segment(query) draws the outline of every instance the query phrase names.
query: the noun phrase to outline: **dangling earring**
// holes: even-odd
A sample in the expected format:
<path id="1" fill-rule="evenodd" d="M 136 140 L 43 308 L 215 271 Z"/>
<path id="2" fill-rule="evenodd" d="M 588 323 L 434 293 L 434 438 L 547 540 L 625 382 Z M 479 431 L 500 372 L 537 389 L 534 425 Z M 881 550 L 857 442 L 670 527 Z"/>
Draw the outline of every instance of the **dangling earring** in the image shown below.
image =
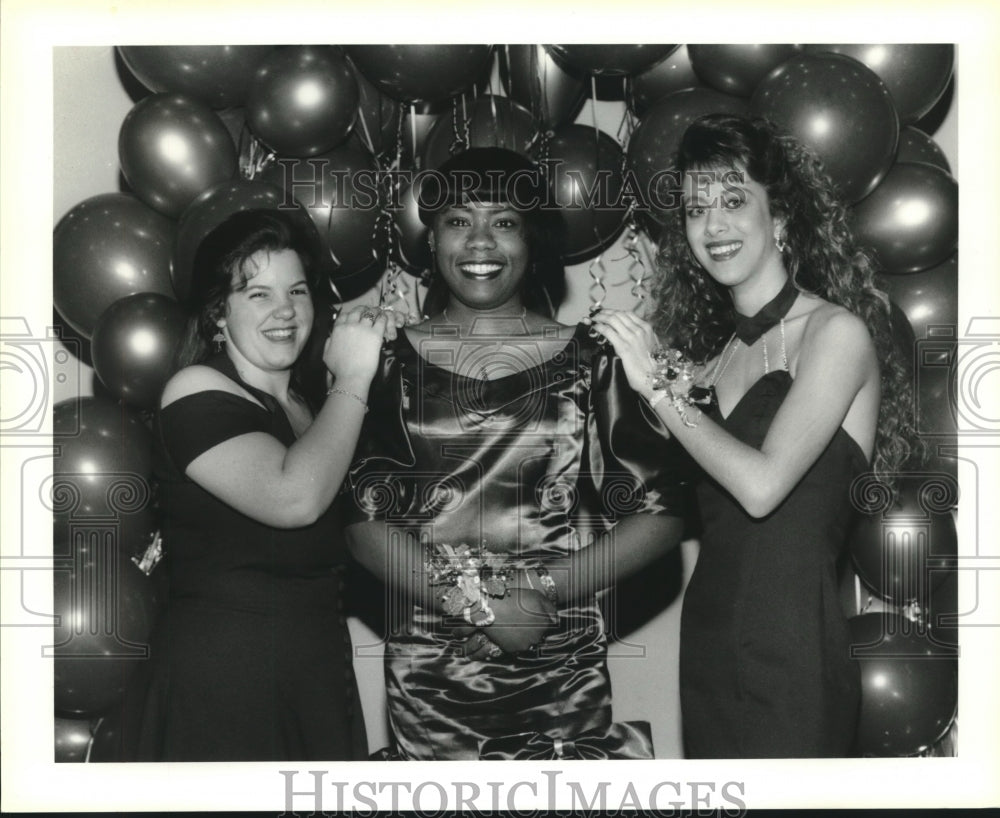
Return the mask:
<path id="1" fill-rule="evenodd" d="M 776 228 L 774 234 L 774 242 L 777 249 L 782 254 L 787 250 L 788 246 L 782 237 L 780 228 Z"/>
<path id="2" fill-rule="evenodd" d="M 226 323 L 225 320 L 220 320 L 216 323 L 219 330 L 212 338 L 215 353 L 221 353 L 223 350 L 226 342 L 226 338 L 222 330 Z"/>

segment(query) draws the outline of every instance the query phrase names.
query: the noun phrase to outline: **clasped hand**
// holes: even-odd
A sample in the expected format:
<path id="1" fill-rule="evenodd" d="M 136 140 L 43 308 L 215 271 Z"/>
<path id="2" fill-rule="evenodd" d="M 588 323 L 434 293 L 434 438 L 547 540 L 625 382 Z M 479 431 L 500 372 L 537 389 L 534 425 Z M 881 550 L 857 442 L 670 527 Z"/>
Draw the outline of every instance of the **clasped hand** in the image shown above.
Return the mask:
<path id="1" fill-rule="evenodd" d="M 464 637 L 463 652 L 467 658 L 477 660 L 492 658 L 495 653 L 494 644 L 507 654 L 516 655 L 536 647 L 559 622 L 555 607 L 545 594 L 535 590 L 513 587 L 504 597 L 489 600 L 496 619 L 489 626 L 479 629 L 467 626 L 456 628 L 453 633 L 460 638 Z"/>

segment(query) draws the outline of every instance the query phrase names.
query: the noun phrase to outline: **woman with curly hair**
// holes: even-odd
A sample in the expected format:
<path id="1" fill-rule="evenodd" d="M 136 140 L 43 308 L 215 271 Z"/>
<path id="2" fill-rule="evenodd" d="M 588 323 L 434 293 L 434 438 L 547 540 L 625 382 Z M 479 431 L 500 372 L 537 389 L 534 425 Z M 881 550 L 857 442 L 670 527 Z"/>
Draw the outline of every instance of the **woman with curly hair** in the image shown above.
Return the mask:
<path id="1" fill-rule="evenodd" d="M 688 757 L 844 757 L 852 753 L 860 693 L 859 671 L 850 655 L 850 634 L 837 592 L 837 576 L 851 522 L 850 484 L 871 466 L 879 473 L 893 472 L 911 454 L 912 422 L 907 413 L 908 376 L 891 337 L 888 298 L 874 287 L 872 262 L 853 242 L 845 211 L 818 160 L 809 151 L 762 120 L 712 114 L 688 128 L 679 148 L 677 169 L 683 176 L 682 204 L 666 227 L 659 252 L 658 305 L 651 324 L 630 313 L 602 311 L 592 321 L 621 356 L 629 380 L 706 473 L 698 492 L 703 524 L 700 556 L 685 596 L 681 630 L 681 694 L 685 750 Z M 673 348 L 662 351 L 659 336 Z"/>

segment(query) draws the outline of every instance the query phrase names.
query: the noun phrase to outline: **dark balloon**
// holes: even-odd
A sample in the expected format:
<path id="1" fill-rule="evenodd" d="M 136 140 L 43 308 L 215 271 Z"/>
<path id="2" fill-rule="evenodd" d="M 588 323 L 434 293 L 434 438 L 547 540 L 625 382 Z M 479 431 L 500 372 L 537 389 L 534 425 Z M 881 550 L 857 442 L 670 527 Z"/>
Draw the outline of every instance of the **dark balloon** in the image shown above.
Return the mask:
<path id="1" fill-rule="evenodd" d="M 388 229 L 387 216 L 385 232 L 375 234 L 382 208 L 379 181 L 373 156 L 364 148 L 348 143 L 310 159 L 282 159 L 266 168 L 259 178 L 263 181 L 284 187 L 289 196 L 293 196 L 311 217 L 331 262 L 334 279 L 345 278 L 367 270 L 374 265 L 383 271 L 385 267 Z"/>
<path id="2" fill-rule="evenodd" d="M 354 73 L 340 49 L 330 46 L 298 46 L 281 49 L 268 56 L 258 67 L 255 73 L 246 105 L 249 124 L 254 133 L 279 155 L 303 157 L 314 156 L 329 150 L 346 139 L 354 123 L 358 111 L 359 93 Z"/>
<path id="3" fill-rule="evenodd" d="M 55 305 L 63 319 L 80 335 L 89 338 L 98 319 L 105 309 L 120 298 L 139 292 L 154 292 L 172 296 L 171 273 L 171 251 L 174 235 L 174 223 L 129 194 L 110 193 L 91 197 L 78 204 L 63 217 L 55 228 L 53 239 L 53 294 Z"/>
<path id="4" fill-rule="evenodd" d="M 958 311 L 957 299 L 958 293 L 958 254 L 956 253 L 940 264 L 924 271 L 907 275 L 886 275 L 881 282 L 881 286 L 888 294 L 893 303 L 899 306 L 909 321 L 916 338 L 927 339 L 929 327 L 949 327 L 953 337 L 957 337 Z"/>
<path id="5" fill-rule="evenodd" d="M 951 510 L 958 502 L 958 483 L 948 474 L 915 472 L 897 477 L 898 497 L 891 499 L 885 484 L 875 482 L 857 483 L 852 489 L 852 498 L 860 512 L 849 538 L 849 548 L 856 572 L 864 584 L 882 599 L 899 604 L 916 601 L 923 606 L 927 606 L 934 583 L 940 583 L 944 577 L 943 569 L 949 567 L 957 555 L 957 534 Z"/>
<path id="6" fill-rule="evenodd" d="M 456 134 L 452 117 L 441 116 L 428 133 L 424 147 L 422 168 L 428 170 L 438 169 L 450 158 L 452 145 L 464 134 L 468 133 L 468 147 L 501 147 L 526 155 L 538 132 L 538 124 L 524 107 L 503 97 L 488 95 L 477 98 L 468 108 L 463 121 L 461 108 L 458 112 L 462 134 Z"/>
<path id="7" fill-rule="evenodd" d="M 959 643 L 959 627 L 963 626 L 962 617 L 974 610 L 973 605 L 960 606 L 958 591 L 958 571 L 953 569 L 945 572 L 943 580 L 937 585 L 932 593 L 929 607 L 925 612 L 924 618 L 929 630 L 930 639 L 943 647 L 956 647 Z"/>
<path id="8" fill-rule="evenodd" d="M 245 101 L 254 70 L 275 46 L 119 46 L 118 50 L 129 69 L 146 87 L 155 92 L 169 92 L 182 93 L 196 98 L 213 108 L 223 108 L 242 105 Z"/>
<path id="9" fill-rule="evenodd" d="M 424 156 L 429 135 L 437 123 L 442 119 L 451 120 L 462 115 L 462 110 L 468 110 L 468 106 L 472 104 L 473 100 L 462 95 L 449 100 L 430 103 L 424 102 L 411 103 L 405 106 L 401 136 L 401 166 L 419 170 L 424 168 Z"/>
<path id="10" fill-rule="evenodd" d="M 153 437 L 134 413 L 107 399 L 90 397 L 62 401 L 53 408 L 53 435 L 57 450 L 54 457 L 51 489 L 41 500 L 53 511 L 54 539 L 57 549 L 66 547 L 76 532 L 96 523 L 116 523 L 120 547 L 130 555 L 145 548 L 155 528 L 155 521 L 150 511 Z"/>
<path id="11" fill-rule="evenodd" d="M 805 50 L 812 53 L 833 52 L 846 55 L 863 63 L 884 81 L 891 95 L 901 124 L 912 124 L 929 112 L 944 93 L 951 78 L 954 65 L 954 44 L 915 43 L 897 43 L 893 44 L 854 44 L 808 45 Z"/>
<path id="12" fill-rule="evenodd" d="M 54 762 L 59 763 L 81 763 L 87 761 L 93 738 L 91 732 L 89 719 L 73 719 L 61 718 L 57 716 L 54 720 Z"/>
<path id="13" fill-rule="evenodd" d="M 415 193 L 417 185 L 406 185 L 399 192 L 399 201 L 401 208 L 393 212 L 394 229 L 396 233 L 396 242 L 394 246 L 393 259 L 407 271 L 416 275 L 430 269 L 432 261 L 428 240 L 428 228 L 420 221 L 418 204 Z"/>
<path id="14" fill-rule="evenodd" d="M 358 112 L 352 132 L 352 137 L 371 153 L 376 156 L 395 156 L 397 139 L 401 114 L 401 107 L 399 102 L 385 95 L 373 84 L 348 60 L 358 86 L 359 96 Z"/>
<path id="15" fill-rule="evenodd" d="M 395 99 L 406 102 L 444 100 L 475 84 L 488 71 L 492 48 L 487 45 L 408 45 L 359 45 L 346 47 L 352 61 L 382 92 Z"/>
<path id="16" fill-rule="evenodd" d="M 91 541 L 75 550 L 72 559 L 57 562 L 53 571 L 53 602 L 55 618 L 53 637 L 55 710 L 62 716 L 93 716 L 105 711 L 119 701 L 131 676 L 149 656 L 148 641 L 156 614 L 156 600 L 152 581 L 125 557 L 103 543 L 102 531 L 95 526 Z"/>
<path id="17" fill-rule="evenodd" d="M 227 130 L 235 148 L 238 158 L 251 137 L 246 117 L 246 109 L 242 107 L 234 107 L 216 111 L 217 115 Z"/>
<path id="18" fill-rule="evenodd" d="M 109 392 L 133 406 L 145 409 L 156 409 L 162 388 L 172 373 L 175 352 L 183 335 L 187 316 L 183 308 L 174 300 L 158 294 L 140 293 L 121 299 L 110 306 L 99 319 L 93 333 L 91 347 L 94 369 Z"/>
<path id="19" fill-rule="evenodd" d="M 637 184 L 650 205 L 649 215 L 653 221 L 662 224 L 670 210 L 680 204 L 675 199 L 677 178 L 670 172 L 674 165 L 679 144 L 684 133 L 693 122 L 703 116 L 716 113 L 745 114 L 747 110 L 746 101 L 706 88 L 689 88 L 669 94 L 656 102 L 648 111 L 632 135 L 628 147 L 628 168 L 634 173 Z"/>
<path id="20" fill-rule="evenodd" d="M 801 46 L 789 44 L 689 44 L 688 50 L 692 67 L 699 79 L 709 87 L 731 95 L 749 97 L 763 78 L 774 68 L 801 51 Z"/>
<path id="21" fill-rule="evenodd" d="M 943 151 L 931 137 L 916 127 L 909 125 L 901 129 L 897 153 L 896 162 L 920 162 L 935 165 L 951 175 L 951 167 Z"/>
<path id="22" fill-rule="evenodd" d="M 123 718 L 123 707 L 113 706 L 99 719 L 95 721 L 93 729 L 93 741 L 91 745 L 88 762 L 93 763 L 118 763 L 130 760 L 126 758 L 124 733 L 122 724 Z"/>
<path id="23" fill-rule="evenodd" d="M 750 102 L 751 113 L 770 120 L 813 150 L 818 156 L 846 202 L 855 202 L 870 193 L 887 173 L 896 153 L 899 123 L 891 97 L 884 83 L 867 67 L 851 58 L 836 54 L 804 54 L 789 59 L 769 74 L 758 86 Z"/>
<path id="24" fill-rule="evenodd" d="M 583 79 L 564 70 L 546 51 L 543 46 L 535 44 L 512 45 L 501 46 L 499 51 L 500 57 L 501 77 L 508 97 L 525 107 L 545 129 L 550 130 L 572 122 L 579 111 L 587 94 L 587 87 Z"/>
<path id="25" fill-rule="evenodd" d="M 922 630 L 922 626 L 897 614 L 871 613 L 849 619 L 853 643 L 852 652 L 860 668 L 862 693 L 856 749 L 859 755 L 870 757 L 892 757 L 916 755 L 932 745 L 949 729 L 955 714 L 957 702 L 957 668 L 953 650 L 936 645 Z"/>
<path id="26" fill-rule="evenodd" d="M 198 246 L 207 234 L 233 213 L 250 209 L 286 209 L 297 206 L 295 199 L 281 188 L 260 180 L 235 179 L 219 185 L 202 194 L 184 211 L 178 223 L 171 274 L 178 297 L 183 300 L 189 296 L 194 257 Z M 303 211 L 301 215 L 303 223 L 309 225 L 307 229 L 313 231 L 310 221 Z"/>
<path id="27" fill-rule="evenodd" d="M 119 134 L 118 150 L 121 169 L 130 188 L 141 200 L 158 211 L 173 218 L 177 217 L 190 202 L 205 190 L 234 176 L 237 170 L 237 153 L 225 124 L 209 107 L 193 98 L 175 94 L 156 94 L 139 101 L 125 118 Z"/>
<path id="28" fill-rule="evenodd" d="M 622 173 L 623 157 L 622 150 L 616 141 L 605 133 L 585 125 L 568 125 L 556 131 L 548 146 L 547 161 L 551 169 L 549 182 L 554 203 L 560 207 L 566 230 L 565 261 L 569 264 L 578 263 L 596 255 L 612 244 L 623 228 L 627 209 L 622 200 L 623 180 Z"/>
<path id="29" fill-rule="evenodd" d="M 859 243 L 872 249 L 883 271 L 896 274 L 913 273 L 933 267 L 948 258 L 956 250 L 958 238 L 958 186 L 953 177 L 938 167 L 922 163 L 896 163 L 873 192 L 852 208 L 856 237 Z"/>
<path id="30" fill-rule="evenodd" d="M 562 45 L 545 45 L 546 50 L 564 64 L 584 73 L 602 76 L 628 75 L 643 71 L 668 56 L 678 46 L 674 44 L 651 44 L 647 45 L 629 44 L 566 44 Z"/>
<path id="31" fill-rule="evenodd" d="M 681 45 L 665 59 L 648 69 L 631 77 L 629 81 L 629 107 L 636 116 L 642 117 L 653 103 L 671 93 L 678 91 L 704 85 L 695 73 L 691 63 L 687 45 Z"/>

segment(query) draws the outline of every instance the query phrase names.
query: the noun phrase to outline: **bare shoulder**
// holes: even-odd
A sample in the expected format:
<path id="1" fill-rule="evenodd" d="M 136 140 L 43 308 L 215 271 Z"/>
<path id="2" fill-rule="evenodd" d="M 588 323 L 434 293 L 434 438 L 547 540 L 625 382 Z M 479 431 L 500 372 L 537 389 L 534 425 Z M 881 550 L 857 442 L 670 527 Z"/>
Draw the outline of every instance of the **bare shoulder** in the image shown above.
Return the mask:
<path id="1" fill-rule="evenodd" d="M 868 328 L 863 319 L 843 307 L 813 296 L 810 311 L 804 315 L 806 322 L 804 333 L 804 342 L 828 342 L 858 344 L 871 347 L 872 341 Z"/>
<path id="2" fill-rule="evenodd" d="M 199 365 L 193 365 L 184 368 L 173 375 L 165 385 L 160 403 L 161 409 L 179 399 L 204 391 L 223 391 L 243 397 L 250 397 L 240 385 L 211 367 Z"/>

